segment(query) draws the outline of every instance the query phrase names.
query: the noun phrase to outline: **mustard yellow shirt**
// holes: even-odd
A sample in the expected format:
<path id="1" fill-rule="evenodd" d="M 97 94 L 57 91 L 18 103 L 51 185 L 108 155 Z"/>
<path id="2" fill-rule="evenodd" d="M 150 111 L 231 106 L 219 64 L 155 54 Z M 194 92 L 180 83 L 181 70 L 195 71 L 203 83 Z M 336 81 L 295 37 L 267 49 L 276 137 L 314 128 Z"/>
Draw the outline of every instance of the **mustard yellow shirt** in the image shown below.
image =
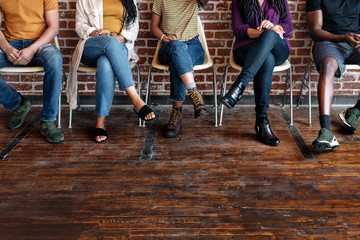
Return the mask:
<path id="1" fill-rule="evenodd" d="M 122 0 L 103 0 L 103 28 L 110 31 L 111 32 L 116 33 L 120 33 L 123 27 L 123 19 L 125 14 L 125 10 L 121 1 Z"/>
<path id="2" fill-rule="evenodd" d="M 58 9 L 58 4 L 57 0 L 0 0 L 0 9 L 4 17 L 5 25 L 4 34 L 9 41 L 16 40 L 34 40 L 38 39 L 47 28 L 45 17 L 45 12 Z"/>

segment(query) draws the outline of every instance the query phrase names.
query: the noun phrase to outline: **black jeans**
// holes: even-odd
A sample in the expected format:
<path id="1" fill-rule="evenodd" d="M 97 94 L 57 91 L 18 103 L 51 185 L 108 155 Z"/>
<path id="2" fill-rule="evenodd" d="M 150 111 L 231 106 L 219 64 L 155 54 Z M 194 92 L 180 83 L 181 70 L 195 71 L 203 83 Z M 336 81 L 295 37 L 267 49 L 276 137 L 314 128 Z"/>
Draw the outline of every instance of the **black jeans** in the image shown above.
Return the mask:
<path id="1" fill-rule="evenodd" d="M 254 78 L 254 88 L 255 102 L 256 106 L 255 109 L 257 117 L 266 117 L 269 106 L 269 98 L 271 90 L 273 70 L 275 66 L 280 65 L 289 57 L 289 50 L 286 40 L 280 38 L 278 34 L 271 30 L 265 30 L 255 41 L 239 48 L 234 51 L 235 62 L 243 67 L 243 68 L 238 78 L 246 87 L 250 81 Z"/>

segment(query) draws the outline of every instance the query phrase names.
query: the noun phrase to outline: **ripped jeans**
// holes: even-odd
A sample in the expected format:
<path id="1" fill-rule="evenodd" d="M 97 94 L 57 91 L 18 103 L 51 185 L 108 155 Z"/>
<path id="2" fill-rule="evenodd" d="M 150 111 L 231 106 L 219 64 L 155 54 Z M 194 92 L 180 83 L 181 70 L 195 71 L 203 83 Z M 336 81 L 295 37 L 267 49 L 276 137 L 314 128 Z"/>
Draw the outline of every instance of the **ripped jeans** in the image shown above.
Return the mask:
<path id="1" fill-rule="evenodd" d="M 43 83 L 43 108 L 40 117 L 42 121 L 55 121 L 58 113 L 58 101 L 61 89 L 62 71 L 62 56 L 58 49 L 51 44 L 47 44 L 40 48 L 38 52 L 34 54 L 33 58 L 27 66 L 43 66 L 45 73 Z M 13 88 L 8 85 L 0 75 L 0 104 L 11 111 L 17 108 L 21 102 L 20 94 Z M 34 40 L 15 40 L 8 43 L 16 49 L 21 50 L 28 47 L 34 43 Z M 7 59 L 7 56 L 4 51 L 0 50 L 0 68 L 7 67 L 22 67 L 19 65 L 15 65 Z"/>

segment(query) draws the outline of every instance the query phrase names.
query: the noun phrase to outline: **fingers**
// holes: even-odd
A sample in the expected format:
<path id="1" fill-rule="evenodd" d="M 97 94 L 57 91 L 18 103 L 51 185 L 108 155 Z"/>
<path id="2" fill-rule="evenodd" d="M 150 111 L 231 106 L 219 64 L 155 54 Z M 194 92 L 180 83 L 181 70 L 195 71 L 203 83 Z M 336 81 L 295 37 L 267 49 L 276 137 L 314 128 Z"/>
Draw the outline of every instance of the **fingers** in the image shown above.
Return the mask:
<path id="1" fill-rule="evenodd" d="M 98 29 L 100 30 L 95 30 L 89 35 L 94 36 L 110 36 L 111 34 L 111 32 L 107 30 L 103 29 Z"/>
<path id="2" fill-rule="evenodd" d="M 27 65 L 29 63 L 28 59 L 25 58 L 21 56 L 14 62 L 14 65 Z"/>
<path id="3" fill-rule="evenodd" d="M 274 25 L 274 24 L 268 20 L 263 20 L 265 21 L 262 21 L 260 25 L 257 29 L 260 31 L 262 31 L 264 29 L 270 29 L 275 26 Z"/>

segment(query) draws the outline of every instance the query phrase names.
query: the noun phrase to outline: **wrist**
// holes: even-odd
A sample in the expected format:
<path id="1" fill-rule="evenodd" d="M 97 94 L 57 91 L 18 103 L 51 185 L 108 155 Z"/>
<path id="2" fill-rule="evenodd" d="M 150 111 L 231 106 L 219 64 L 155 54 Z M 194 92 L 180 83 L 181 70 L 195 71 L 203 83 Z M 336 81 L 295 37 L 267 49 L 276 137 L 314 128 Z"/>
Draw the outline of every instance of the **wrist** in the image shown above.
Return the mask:
<path id="1" fill-rule="evenodd" d="M 166 35 L 164 34 L 163 34 L 160 39 L 161 42 L 163 42 L 163 40 Z"/>

